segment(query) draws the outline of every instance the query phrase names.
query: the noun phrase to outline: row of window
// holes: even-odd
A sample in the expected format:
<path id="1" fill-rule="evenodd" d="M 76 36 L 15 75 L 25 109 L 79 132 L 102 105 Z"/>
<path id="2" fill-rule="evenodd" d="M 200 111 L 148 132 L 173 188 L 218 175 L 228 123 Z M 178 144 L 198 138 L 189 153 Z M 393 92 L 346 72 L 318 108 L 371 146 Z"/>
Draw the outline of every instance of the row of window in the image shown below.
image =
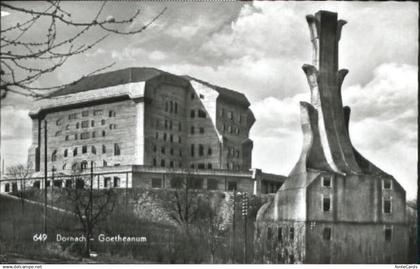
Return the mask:
<path id="1" fill-rule="evenodd" d="M 198 156 L 204 156 L 205 154 L 205 148 L 203 144 L 198 144 L 197 148 L 198 150 Z M 190 150 L 191 157 L 194 157 L 196 153 L 196 145 L 191 143 Z M 209 145 L 206 152 L 207 156 L 211 156 L 212 154 L 212 149 Z"/>
<path id="2" fill-rule="evenodd" d="M 165 112 L 174 113 L 174 114 L 178 114 L 178 103 L 174 101 L 166 101 L 165 104 Z"/>
<path id="3" fill-rule="evenodd" d="M 70 135 L 66 135 L 65 137 L 65 141 L 76 140 L 78 140 L 79 137 L 81 141 L 82 140 L 83 140 L 91 138 L 96 138 L 97 136 L 97 132 L 95 131 L 91 131 L 93 132 L 84 132 L 79 135 L 78 133 Z M 101 135 L 103 137 L 107 136 L 106 135 L 106 131 L 104 130 L 102 130 Z"/>
<path id="4" fill-rule="evenodd" d="M 93 110 L 92 112 L 93 116 L 99 116 L 103 115 L 103 110 L 99 109 L 97 110 Z M 78 118 L 79 113 L 72 113 L 68 115 L 68 119 L 70 120 L 74 120 Z M 111 119 L 111 117 L 116 117 L 116 112 L 112 110 L 110 110 L 109 112 L 108 110 L 108 115 Z M 82 117 L 87 117 L 90 115 L 90 111 L 82 111 L 81 113 Z M 61 118 L 56 121 L 57 125 L 61 125 L 63 119 Z"/>
<path id="5" fill-rule="evenodd" d="M 240 165 L 236 163 L 232 162 L 228 162 L 227 164 L 226 162 L 226 169 L 230 170 L 239 171 L 240 169 Z"/>
<path id="6" fill-rule="evenodd" d="M 219 113 L 218 114 L 219 118 L 227 119 L 233 121 L 231 122 L 242 124 L 240 123 L 245 123 L 244 117 L 246 117 L 240 113 L 237 113 L 235 116 L 233 111 L 227 111 L 226 113 L 224 108 L 220 108 L 222 109 L 219 109 Z"/>
<path id="7" fill-rule="evenodd" d="M 194 135 L 195 133 L 204 134 L 205 132 L 205 131 L 204 127 L 199 127 L 191 126 L 190 129 L 190 134 Z"/>
<path id="8" fill-rule="evenodd" d="M 167 163 L 167 160 L 163 159 L 161 159 L 160 162 L 160 167 L 166 167 L 167 165 L 171 168 L 175 168 L 176 166 L 176 162 L 173 160 L 169 160 Z M 158 162 L 157 158 L 153 158 L 152 163 L 153 166 L 156 167 L 158 166 Z M 178 163 L 177 167 L 181 168 L 182 166 L 182 162 L 178 162 Z"/>
<path id="9" fill-rule="evenodd" d="M 240 156 L 240 151 L 235 149 L 235 148 L 232 147 L 228 147 L 228 152 L 227 156 L 230 157 L 234 157 L 239 158 Z"/>
<path id="10" fill-rule="evenodd" d="M 331 197 L 329 195 L 328 197 L 324 196 L 322 202 L 322 207 L 324 212 L 330 212 L 332 209 L 331 201 Z M 390 198 L 385 198 L 383 201 L 382 207 L 384 213 L 388 214 L 392 213 L 392 202 Z"/>
<path id="11" fill-rule="evenodd" d="M 205 181 L 201 178 L 191 178 L 188 180 L 184 180 L 186 179 L 175 177 L 177 178 L 172 178 L 170 181 L 170 187 L 173 188 L 179 188 L 186 187 L 186 184 L 188 184 L 188 188 L 193 189 L 203 189 L 203 181 Z M 206 189 L 209 190 L 218 190 L 219 188 L 219 184 L 217 179 L 211 178 L 207 178 L 207 184 Z M 151 180 L 151 184 L 152 188 L 163 188 L 163 179 L 161 178 L 152 178 Z M 230 183 L 235 183 L 235 190 L 236 188 L 236 182 L 232 182 Z"/>
<path id="12" fill-rule="evenodd" d="M 82 128 L 88 128 L 90 124 L 90 127 L 95 127 L 95 121 L 93 120 L 92 119 L 89 123 L 89 120 L 85 120 L 87 121 L 78 122 L 75 124 L 75 128 L 77 129 Z M 58 130 L 55 134 L 55 136 L 59 136 L 62 134 L 62 130 Z M 110 124 L 109 127 L 111 129 L 115 129 L 116 127 L 116 125 L 114 124 Z M 101 124 L 102 126 L 106 124 L 106 122 L 103 118 L 101 121 Z M 68 123 L 65 128 L 65 130 L 70 130 L 70 126 Z"/>
<path id="13" fill-rule="evenodd" d="M 158 138 L 162 137 L 162 140 L 166 142 L 167 141 L 171 142 L 172 143 L 176 141 L 176 142 L 181 143 L 181 136 L 179 136 L 171 134 L 164 133 L 160 134 L 161 133 L 157 132 L 155 134 L 155 139 L 160 139 Z"/>
<path id="14" fill-rule="evenodd" d="M 121 154 L 121 151 L 119 145 L 116 143 L 114 143 L 114 156 L 117 156 Z M 57 160 L 57 150 L 53 150 L 52 154 L 51 155 L 51 159 L 53 162 Z M 83 145 L 81 148 L 81 153 L 84 154 L 88 153 L 88 147 L 87 145 Z M 93 154 L 97 154 L 97 151 L 95 146 L 93 145 L 89 148 L 91 148 L 91 151 L 89 151 Z M 72 153 L 73 156 L 77 156 L 78 154 L 78 147 L 74 147 L 76 148 L 73 148 Z M 68 157 L 69 153 L 69 149 L 65 149 L 63 153 L 63 157 L 65 158 Z M 105 154 L 107 151 L 106 145 L 102 145 L 102 154 Z"/>
<path id="15" fill-rule="evenodd" d="M 193 118 L 197 117 L 200 118 L 206 118 L 206 112 L 200 109 L 197 110 L 197 112 L 196 114 L 196 110 L 192 109 L 190 112 L 190 117 Z"/>
<path id="16" fill-rule="evenodd" d="M 160 149 L 160 151 L 162 154 L 166 154 L 166 147 L 164 146 L 163 145 Z M 174 156 L 175 155 L 175 151 L 174 148 L 170 148 L 169 151 L 170 155 Z M 181 158 L 183 155 L 183 153 L 182 149 L 179 149 L 178 154 Z M 153 152 L 157 153 L 157 146 L 155 145 L 153 145 Z"/>
<path id="17" fill-rule="evenodd" d="M 227 128 L 225 124 L 222 124 L 221 127 L 221 131 L 224 133 L 234 134 L 238 135 L 240 134 L 240 130 L 239 128 L 235 126 L 229 125 L 228 124 Z"/>

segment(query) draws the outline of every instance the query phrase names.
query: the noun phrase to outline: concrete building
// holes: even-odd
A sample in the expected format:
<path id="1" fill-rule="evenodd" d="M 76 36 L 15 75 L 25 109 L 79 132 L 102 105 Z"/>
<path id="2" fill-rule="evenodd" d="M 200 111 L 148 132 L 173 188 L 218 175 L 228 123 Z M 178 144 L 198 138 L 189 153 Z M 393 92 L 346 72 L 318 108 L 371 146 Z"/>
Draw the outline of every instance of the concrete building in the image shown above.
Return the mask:
<path id="1" fill-rule="evenodd" d="M 243 178 L 246 183 L 238 183 L 237 189 L 244 189 L 243 184 L 250 193 L 275 192 L 283 182 L 284 177 L 269 174 L 265 174 L 266 179 L 254 186 L 255 176 L 252 180 L 251 162 L 253 143 L 249 136 L 249 131 L 255 121 L 248 99 L 241 93 L 224 88 L 187 76 L 178 76 L 153 68 L 129 68 L 86 77 L 35 102 L 29 115 L 32 119 L 32 144 L 29 150 L 29 162 L 33 164 L 34 173 L 31 177 L 38 178 L 43 177 L 46 153 L 48 177 L 71 175 L 75 169 L 87 173 L 92 164 L 95 173 L 117 171 L 119 166 L 128 168 L 130 179 L 120 184 L 125 187 L 148 186 L 150 171 L 167 169 L 168 173 L 191 174 L 201 175 L 219 173 L 221 178 L 238 173 L 232 178 Z M 227 179 L 226 183 L 217 183 L 218 189 L 225 190 L 233 188 Z M 104 187 L 106 179 L 124 180 L 117 174 L 106 178 L 101 177 L 102 183 L 98 185 Z M 2 189 L 11 191 L 14 185 L 7 186 L 5 182 Z M 43 187 L 43 182 L 39 181 L 36 186 Z M 65 187 L 64 182 L 53 183 Z M 205 181 L 208 177 L 202 177 L 199 181 Z"/>
<path id="2" fill-rule="evenodd" d="M 406 202 L 405 191 L 395 179 L 364 158 L 352 145 L 348 131 L 350 108 L 342 106 L 341 85 L 348 70 L 338 70 L 338 45 L 342 27 L 347 22 L 337 19 L 337 14 L 325 11 L 319 11 L 314 15 L 307 16 L 313 48 L 313 64 L 303 66 L 311 91 L 311 103 L 301 102 L 301 123 L 304 140 L 300 158 L 282 186 L 276 193 L 273 201 L 262 206 L 258 213 L 256 239 L 260 255 L 259 262 L 270 263 L 403 263 L 407 262 L 408 246 L 408 229 L 405 219 Z"/>
<path id="3" fill-rule="evenodd" d="M 96 166 L 141 165 L 157 167 L 207 169 L 225 169 L 237 171 L 245 171 L 251 169 L 251 157 L 253 142 L 249 138 L 249 131 L 255 120 L 249 108 L 250 103 L 243 94 L 206 83 L 190 77 L 180 77 L 152 68 L 129 68 L 112 72 L 86 77 L 74 84 L 53 93 L 47 98 L 36 101 L 34 108 L 30 113 L 33 123 L 32 145 L 29 151 L 29 160 L 34 163 L 35 171 L 43 171 L 44 149 L 44 125 L 47 121 L 47 137 L 48 167 L 60 171 L 68 171 L 75 162 L 85 167 L 87 162 L 93 160 Z"/>

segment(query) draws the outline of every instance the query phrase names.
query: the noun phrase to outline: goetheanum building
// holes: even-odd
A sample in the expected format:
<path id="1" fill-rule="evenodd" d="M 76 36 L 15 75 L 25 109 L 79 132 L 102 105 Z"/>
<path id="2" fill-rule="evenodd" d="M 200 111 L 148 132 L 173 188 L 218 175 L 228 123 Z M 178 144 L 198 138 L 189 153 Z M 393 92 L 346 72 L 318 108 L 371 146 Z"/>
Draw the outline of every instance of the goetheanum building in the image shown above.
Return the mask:
<path id="1" fill-rule="evenodd" d="M 300 158 L 282 186 L 276 193 L 273 201 L 262 206 L 258 213 L 256 238 L 260 254 L 260 262 L 278 263 L 406 263 L 408 243 L 408 232 L 405 220 L 405 191 L 395 179 L 364 158 L 352 145 L 349 135 L 349 124 L 350 108 L 342 106 L 341 85 L 348 70 L 338 70 L 338 45 L 342 27 L 347 22 L 337 19 L 337 13 L 319 11 L 314 15 L 307 16 L 313 48 L 313 64 L 303 66 L 311 92 L 311 103 L 301 102 L 301 125 L 304 139 Z"/>
<path id="2" fill-rule="evenodd" d="M 95 187 L 170 187 L 172 178 L 194 177 L 194 188 L 226 190 L 234 189 L 256 193 L 263 192 L 275 192 L 283 181 L 284 177 L 263 173 L 259 170 L 250 171 L 253 143 L 249 136 L 250 129 L 255 121 L 248 99 L 241 93 L 221 87 L 187 76 L 178 76 L 153 68 L 128 68 L 120 70 L 85 77 L 70 85 L 54 92 L 47 97 L 35 101 L 29 115 L 32 119 L 32 144 L 29 150 L 29 162 L 33 164 L 34 173 L 32 177 L 43 177 L 45 169 L 53 181 L 52 185 L 59 187 L 70 186 L 69 179 L 59 181 L 58 176 L 70 175 L 76 170 L 89 173 L 92 166 L 95 173 L 107 173 L 94 181 Z M 1 191 L 12 191 L 13 186 L 3 184 Z M 35 186 L 43 188 L 43 181 L 39 179 Z"/>

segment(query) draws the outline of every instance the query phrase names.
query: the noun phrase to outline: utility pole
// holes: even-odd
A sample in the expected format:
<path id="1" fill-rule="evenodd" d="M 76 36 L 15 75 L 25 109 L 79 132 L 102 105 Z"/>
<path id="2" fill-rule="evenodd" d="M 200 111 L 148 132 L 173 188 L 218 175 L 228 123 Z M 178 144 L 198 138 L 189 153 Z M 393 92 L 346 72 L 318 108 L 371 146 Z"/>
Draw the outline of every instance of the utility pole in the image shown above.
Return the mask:
<path id="1" fill-rule="evenodd" d="M 244 217 L 244 257 L 244 262 L 246 265 L 247 261 L 248 251 L 247 236 L 248 238 L 247 231 L 247 224 L 248 206 L 248 197 L 246 192 L 244 192 L 242 198 L 242 214 Z"/>
<path id="2" fill-rule="evenodd" d="M 44 228 L 44 234 L 47 234 L 47 190 L 48 172 L 47 168 L 48 170 L 47 162 L 48 158 L 47 151 L 47 122 L 45 118 L 44 120 L 44 218 L 43 222 Z"/>

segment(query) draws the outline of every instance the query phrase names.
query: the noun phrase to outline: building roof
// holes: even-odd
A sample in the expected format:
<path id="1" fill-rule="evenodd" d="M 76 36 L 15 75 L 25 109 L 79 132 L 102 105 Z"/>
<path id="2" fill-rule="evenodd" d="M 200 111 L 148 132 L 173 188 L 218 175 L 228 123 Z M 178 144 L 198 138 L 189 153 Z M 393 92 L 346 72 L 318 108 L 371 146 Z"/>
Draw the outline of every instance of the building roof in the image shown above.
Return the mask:
<path id="1" fill-rule="evenodd" d="M 134 68 L 127 68 L 109 72 L 102 73 L 90 76 L 84 77 L 77 81 L 67 86 L 52 93 L 47 97 L 53 97 L 76 93 L 91 90 L 115 86 L 118 85 L 136 82 L 146 81 L 166 72 L 162 71 L 158 69 L 146 67 L 136 67 Z"/>
<path id="2" fill-rule="evenodd" d="M 205 81 L 189 76 L 185 75 L 184 78 L 198 82 L 207 86 L 215 90 L 222 96 L 227 99 L 244 104 L 246 106 L 250 106 L 250 103 L 244 94 L 226 88 L 211 84 Z"/>
<path id="3" fill-rule="evenodd" d="M 47 98 L 61 96 L 86 91 L 103 88 L 130 83 L 145 81 L 147 81 L 161 74 L 174 75 L 158 69 L 149 67 L 131 67 L 114 71 L 102 73 L 81 78 L 81 79 L 69 85 L 50 94 Z M 223 97 L 243 104 L 249 107 L 250 103 L 244 94 L 225 88 L 217 86 L 201 80 L 188 76 L 176 76 L 189 81 L 193 80 L 203 84 L 217 91 Z"/>

